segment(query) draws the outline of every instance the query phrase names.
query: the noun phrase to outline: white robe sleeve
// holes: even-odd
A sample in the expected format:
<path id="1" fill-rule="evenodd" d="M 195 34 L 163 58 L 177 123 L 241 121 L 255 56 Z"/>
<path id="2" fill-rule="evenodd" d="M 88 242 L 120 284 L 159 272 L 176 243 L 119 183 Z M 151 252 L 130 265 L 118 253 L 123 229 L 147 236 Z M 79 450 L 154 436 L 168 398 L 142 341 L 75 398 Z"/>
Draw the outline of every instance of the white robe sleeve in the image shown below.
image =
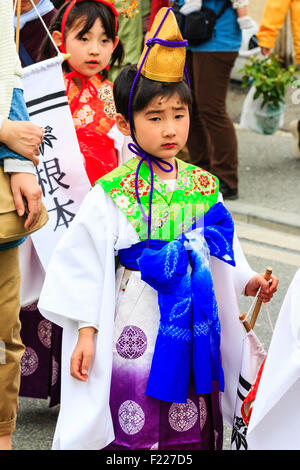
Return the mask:
<path id="1" fill-rule="evenodd" d="M 231 266 L 216 258 L 211 257 L 211 265 L 215 292 L 218 305 L 219 316 L 221 325 L 221 349 L 222 363 L 225 379 L 225 390 L 221 397 L 224 422 L 230 426 L 233 424 L 235 408 L 239 376 L 241 369 L 243 342 L 246 332 L 239 318 L 240 311 L 238 301 L 240 295 L 244 290 L 245 286 L 252 276 L 253 272 L 249 266 L 243 254 L 237 238 L 236 237 L 234 242 L 236 266 Z"/>
<path id="2" fill-rule="evenodd" d="M 109 204 L 102 189 L 97 186 L 88 193 L 71 225 L 61 239 L 53 253 L 47 270 L 46 277 L 39 301 L 39 308 L 45 317 L 63 327 L 64 318 L 87 323 L 99 324 L 100 315 L 105 309 L 102 286 L 109 282 L 114 282 L 108 276 L 114 273 L 114 244 L 117 237 L 116 218 L 114 214 L 114 207 Z"/>
<path id="3" fill-rule="evenodd" d="M 222 410 L 224 422 L 230 426 L 233 424 L 234 417 L 239 376 L 241 369 L 243 342 L 246 332 L 239 318 L 240 311 L 238 301 L 239 297 L 243 294 L 247 283 L 255 273 L 249 265 L 247 261 L 235 231 L 234 236 L 233 244 L 236 267 L 231 266 L 216 258 L 211 257 L 211 265 L 215 291 L 218 304 L 220 322 L 221 324 L 221 347 L 222 363 L 225 379 L 225 390 L 221 397 Z M 223 198 L 220 194 L 217 202 L 223 202 Z"/>
<path id="4" fill-rule="evenodd" d="M 238 298 L 244 294 L 245 288 L 249 280 L 257 273 L 250 267 L 246 258 L 243 251 L 237 236 L 236 230 L 235 229 L 233 243 L 233 247 L 236 265 L 235 269 L 232 272 L 234 285 L 236 294 Z M 219 193 L 217 202 L 222 202 L 226 206 L 223 199 L 222 193 Z"/>
<path id="5" fill-rule="evenodd" d="M 99 184 L 89 192 L 70 227 L 65 233 L 54 251 L 48 267 L 38 306 L 43 316 L 63 327 L 61 406 L 52 449 L 79 450 L 88 450 L 101 449 L 113 441 L 114 435 L 109 404 L 115 305 L 115 243 L 120 247 L 129 247 L 137 236 L 124 216 L 105 193 Z M 78 338 L 78 322 L 86 322 L 99 325 L 99 330 L 95 337 L 95 355 L 90 367 L 88 382 L 81 382 L 70 376 L 70 358 Z"/>

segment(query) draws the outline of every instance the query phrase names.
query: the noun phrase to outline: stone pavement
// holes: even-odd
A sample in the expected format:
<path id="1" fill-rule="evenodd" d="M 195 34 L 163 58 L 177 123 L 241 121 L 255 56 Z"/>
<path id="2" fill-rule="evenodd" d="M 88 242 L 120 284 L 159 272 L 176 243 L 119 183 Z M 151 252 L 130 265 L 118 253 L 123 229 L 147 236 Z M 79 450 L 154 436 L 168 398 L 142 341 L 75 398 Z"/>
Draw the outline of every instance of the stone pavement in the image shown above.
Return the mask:
<path id="1" fill-rule="evenodd" d="M 292 102 L 292 95 L 295 90 L 290 89 L 287 95 L 285 117 L 283 127 L 275 134 L 271 136 L 263 135 L 239 127 L 239 123 L 242 107 L 247 91 L 242 89 L 238 83 L 231 83 L 227 101 L 228 111 L 235 124 L 239 146 L 239 199 L 235 201 L 227 201 L 226 205 L 236 219 L 295 234 L 300 235 L 300 157 L 296 156 L 293 148 L 294 140 L 289 131 L 289 122 L 300 117 L 300 106 Z"/>

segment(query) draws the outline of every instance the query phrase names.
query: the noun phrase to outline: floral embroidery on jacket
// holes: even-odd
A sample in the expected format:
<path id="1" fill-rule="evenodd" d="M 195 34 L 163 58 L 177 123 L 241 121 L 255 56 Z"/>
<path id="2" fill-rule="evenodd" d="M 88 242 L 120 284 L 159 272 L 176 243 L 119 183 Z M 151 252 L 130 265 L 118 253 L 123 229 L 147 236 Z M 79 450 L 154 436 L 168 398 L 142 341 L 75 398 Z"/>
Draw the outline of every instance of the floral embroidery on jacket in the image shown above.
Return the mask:
<path id="1" fill-rule="evenodd" d="M 76 117 L 73 118 L 73 122 L 76 128 L 77 127 L 83 127 L 93 122 L 95 113 L 91 108 L 89 105 L 85 105 L 76 113 Z"/>
<path id="2" fill-rule="evenodd" d="M 102 81 L 100 76 L 96 74 L 90 81 L 97 90 L 96 98 L 88 88 L 84 89 L 80 97 L 78 105 L 73 113 L 73 120 L 75 128 L 85 127 L 89 125 L 92 128 L 100 132 L 108 133 L 115 123 L 115 119 L 114 119 L 116 111 L 113 96 L 112 83 L 106 80 Z M 76 84 L 72 81 L 69 88 L 68 97 L 69 106 L 78 98 L 80 91 Z M 67 89 L 67 79 L 65 79 L 66 87 Z"/>
<path id="3" fill-rule="evenodd" d="M 175 238 L 200 219 L 217 200 L 218 196 L 218 179 L 206 171 L 176 159 L 178 167 L 178 175 L 175 190 L 171 191 L 166 183 L 154 174 L 154 182 L 152 213 L 151 238 L 170 240 Z M 147 235 L 147 222 L 143 218 L 137 202 L 135 191 L 136 168 L 138 163 L 138 158 L 132 158 L 127 163 L 101 178 L 98 182 L 126 216 L 143 240 Z M 142 164 L 137 186 L 141 202 L 147 214 L 149 205 L 150 183 L 149 168 Z"/>
<path id="4" fill-rule="evenodd" d="M 68 100 L 80 149 L 83 156 L 86 173 L 92 185 L 100 177 L 116 168 L 118 164 L 118 159 L 114 139 L 108 135 L 115 124 L 115 109 L 112 88 L 112 84 L 106 80 L 103 81 L 99 75 L 97 75 L 90 79 L 81 91 L 72 78 L 65 75 L 65 83 L 68 96 Z"/>

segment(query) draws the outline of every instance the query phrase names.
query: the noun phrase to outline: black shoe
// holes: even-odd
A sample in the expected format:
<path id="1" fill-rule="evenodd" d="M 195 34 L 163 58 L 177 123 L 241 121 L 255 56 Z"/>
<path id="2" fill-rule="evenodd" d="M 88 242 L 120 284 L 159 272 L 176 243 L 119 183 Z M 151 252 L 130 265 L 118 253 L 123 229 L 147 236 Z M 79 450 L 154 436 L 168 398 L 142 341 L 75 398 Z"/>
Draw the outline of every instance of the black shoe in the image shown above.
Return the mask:
<path id="1" fill-rule="evenodd" d="M 238 199 L 238 189 L 231 189 L 225 182 L 221 181 L 220 182 L 219 188 L 224 200 L 233 200 Z"/>

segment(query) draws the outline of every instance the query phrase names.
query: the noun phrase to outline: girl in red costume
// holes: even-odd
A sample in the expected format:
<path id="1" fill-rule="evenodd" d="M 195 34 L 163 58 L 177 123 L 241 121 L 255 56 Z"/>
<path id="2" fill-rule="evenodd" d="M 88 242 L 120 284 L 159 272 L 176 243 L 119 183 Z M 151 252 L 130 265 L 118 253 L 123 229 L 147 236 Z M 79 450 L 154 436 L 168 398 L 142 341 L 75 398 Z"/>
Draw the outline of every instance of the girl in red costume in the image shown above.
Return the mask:
<path id="1" fill-rule="evenodd" d="M 66 89 L 69 103 L 81 151 L 83 155 L 87 174 L 92 185 L 99 178 L 113 169 L 119 164 L 115 145 L 113 128 L 115 123 L 114 115 L 115 111 L 112 89 L 112 83 L 107 80 L 108 66 L 116 63 L 120 64 L 123 56 L 123 48 L 117 35 L 117 20 L 118 14 L 114 6 L 114 0 L 71 0 L 62 6 L 53 20 L 49 29 L 55 42 L 63 53 L 69 53 L 70 57 L 63 65 Z M 42 45 L 39 59 L 44 59 L 55 56 L 56 52 L 48 36 Z"/>

